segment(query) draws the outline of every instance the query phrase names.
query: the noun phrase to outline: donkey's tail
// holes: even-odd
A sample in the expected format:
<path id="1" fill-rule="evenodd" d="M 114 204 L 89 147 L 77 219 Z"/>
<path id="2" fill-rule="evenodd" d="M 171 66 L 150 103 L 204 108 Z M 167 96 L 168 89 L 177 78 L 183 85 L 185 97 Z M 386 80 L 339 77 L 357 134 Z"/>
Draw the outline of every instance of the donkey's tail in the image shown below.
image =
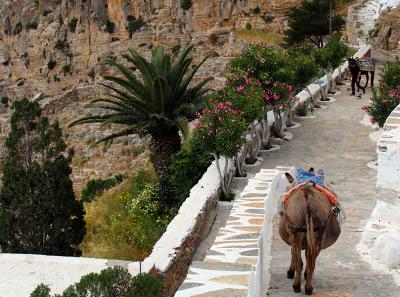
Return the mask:
<path id="1" fill-rule="evenodd" d="M 312 216 L 311 212 L 311 208 L 308 200 L 309 198 L 309 191 L 310 191 L 309 187 L 307 187 L 303 189 L 306 202 L 306 229 L 307 247 L 307 251 L 309 254 L 311 259 L 315 259 L 316 250 L 315 246 L 314 237 L 314 225 Z"/>

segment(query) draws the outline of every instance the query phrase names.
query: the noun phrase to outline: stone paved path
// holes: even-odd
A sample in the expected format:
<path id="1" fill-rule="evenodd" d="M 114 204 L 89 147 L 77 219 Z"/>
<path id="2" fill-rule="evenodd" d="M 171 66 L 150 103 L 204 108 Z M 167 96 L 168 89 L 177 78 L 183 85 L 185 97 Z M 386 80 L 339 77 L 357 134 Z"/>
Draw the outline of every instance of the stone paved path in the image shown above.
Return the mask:
<path id="1" fill-rule="evenodd" d="M 295 137 L 289 142 L 284 142 L 281 146 L 281 150 L 263 155 L 263 168 L 272 168 L 278 165 L 285 165 L 324 168 L 327 181 L 331 183 L 341 200 L 347 215 L 347 220 L 342 229 L 342 234 L 334 246 L 322 252 L 318 258 L 314 282 L 314 296 L 339 297 L 400 297 L 400 288 L 395 285 L 391 276 L 372 271 L 368 263 L 363 262 L 355 249 L 360 239 L 363 228 L 370 215 L 375 203 L 375 194 L 376 172 L 365 165 L 376 157 L 376 144 L 367 136 L 372 132 L 370 128 L 359 123 L 364 115 L 360 108 L 368 102 L 370 91 L 360 100 L 350 97 L 347 85 L 340 88 L 341 94 L 335 97 L 337 101 L 326 109 L 317 111 L 317 118 L 301 121 L 302 126 L 292 131 Z M 272 266 L 266 268 L 271 270 L 271 280 L 266 291 L 266 296 L 284 297 L 300 296 L 292 292 L 292 281 L 285 278 L 290 259 L 290 249 L 280 238 L 277 231 L 277 218 L 275 218 L 273 243 L 272 248 Z M 302 289 L 304 292 L 304 280 Z"/>

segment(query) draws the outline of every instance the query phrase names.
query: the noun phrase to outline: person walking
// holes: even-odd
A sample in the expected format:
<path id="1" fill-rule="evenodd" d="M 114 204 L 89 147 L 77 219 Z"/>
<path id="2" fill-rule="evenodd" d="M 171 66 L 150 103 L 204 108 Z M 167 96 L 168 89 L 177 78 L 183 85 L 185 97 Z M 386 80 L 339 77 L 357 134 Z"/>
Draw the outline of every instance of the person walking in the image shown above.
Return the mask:
<path id="1" fill-rule="evenodd" d="M 365 93 L 365 87 L 361 86 L 359 82 L 359 79 L 361 75 L 361 70 L 359 66 L 357 64 L 356 60 L 352 58 L 351 58 L 349 59 L 348 60 L 348 64 L 349 70 L 351 77 L 351 85 L 352 93 L 349 95 L 354 96 L 355 94 L 355 87 L 357 84 L 357 88 L 360 89 Z"/>

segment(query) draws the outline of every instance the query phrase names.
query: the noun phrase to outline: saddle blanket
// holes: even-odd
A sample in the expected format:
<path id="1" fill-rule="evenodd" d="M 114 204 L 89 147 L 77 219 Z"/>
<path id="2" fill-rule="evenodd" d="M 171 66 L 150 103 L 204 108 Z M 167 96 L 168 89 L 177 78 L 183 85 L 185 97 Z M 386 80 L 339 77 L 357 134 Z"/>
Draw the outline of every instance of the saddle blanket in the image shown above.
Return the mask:
<path id="1" fill-rule="evenodd" d="M 328 199 L 333 206 L 337 204 L 337 199 L 335 194 L 330 191 L 326 188 L 318 184 L 315 184 L 315 188 L 320 192 L 321 192 L 326 195 Z M 291 193 L 296 190 L 308 183 L 310 182 L 308 181 L 298 184 L 287 191 L 284 195 L 283 200 L 285 205 L 287 205 L 288 200 Z"/>

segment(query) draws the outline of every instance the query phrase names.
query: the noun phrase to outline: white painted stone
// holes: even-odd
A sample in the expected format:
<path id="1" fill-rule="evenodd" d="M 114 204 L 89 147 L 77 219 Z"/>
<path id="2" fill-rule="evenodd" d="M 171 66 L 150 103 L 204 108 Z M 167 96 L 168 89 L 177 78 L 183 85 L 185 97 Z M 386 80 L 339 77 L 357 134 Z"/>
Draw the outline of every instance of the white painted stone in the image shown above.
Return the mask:
<path id="1" fill-rule="evenodd" d="M 291 129 L 295 129 L 301 127 L 301 124 L 297 122 L 292 122 L 292 126 L 286 128 Z"/>
<path id="2" fill-rule="evenodd" d="M 400 231 L 395 231 L 391 233 L 382 234 L 377 238 L 372 250 L 371 255 L 374 258 L 382 262 L 391 269 L 393 269 L 400 265 Z"/>
<path id="3" fill-rule="evenodd" d="M 323 101 L 321 100 L 318 102 L 323 103 L 332 103 L 336 102 L 336 99 L 333 97 L 328 97 L 326 98 L 330 100 L 325 100 Z"/>
<path id="4" fill-rule="evenodd" d="M 316 117 L 316 115 L 301 116 L 296 116 L 295 114 L 295 118 L 300 119 L 315 119 Z"/>
<path id="5" fill-rule="evenodd" d="M 362 234 L 362 238 L 360 242 L 357 246 L 357 250 L 362 257 L 371 265 L 374 270 L 391 274 L 398 285 L 400 286 L 400 260 L 399 256 L 400 246 L 400 232 L 399 228 L 400 224 L 400 204 L 396 204 L 388 203 L 378 200 L 369 220 L 366 225 Z M 398 191 L 393 194 L 398 196 Z"/>
<path id="6" fill-rule="evenodd" d="M 293 134 L 289 132 L 286 132 L 283 138 L 285 140 L 291 140 L 293 138 Z"/>
<path id="7" fill-rule="evenodd" d="M 365 114 L 363 118 L 360 122 L 361 124 L 371 127 L 371 128 L 376 130 L 380 128 L 379 127 L 377 124 L 372 124 L 370 120 L 370 116 L 367 114 Z"/>
<path id="8" fill-rule="evenodd" d="M 261 150 L 261 152 L 271 152 L 276 151 L 280 149 L 280 145 L 271 145 L 271 148 L 267 150 Z"/>
<path id="9" fill-rule="evenodd" d="M 369 134 L 369 137 L 372 141 L 377 142 L 378 142 L 380 138 L 382 133 L 383 133 L 383 129 L 379 129 L 379 130 L 373 132 Z"/>
<path id="10" fill-rule="evenodd" d="M 391 189 L 395 190 L 400 191 L 400 126 L 396 127 L 392 127 L 392 130 L 387 130 L 383 132 L 379 140 L 377 145 L 378 161 L 377 186 Z M 386 124 L 384 129 L 386 129 Z"/>
<path id="11" fill-rule="evenodd" d="M 378 167 L 378 165 L 377 161 L 371 161 L 367 163 L 367 167 L 369 168 L 377 171 Z"/>

